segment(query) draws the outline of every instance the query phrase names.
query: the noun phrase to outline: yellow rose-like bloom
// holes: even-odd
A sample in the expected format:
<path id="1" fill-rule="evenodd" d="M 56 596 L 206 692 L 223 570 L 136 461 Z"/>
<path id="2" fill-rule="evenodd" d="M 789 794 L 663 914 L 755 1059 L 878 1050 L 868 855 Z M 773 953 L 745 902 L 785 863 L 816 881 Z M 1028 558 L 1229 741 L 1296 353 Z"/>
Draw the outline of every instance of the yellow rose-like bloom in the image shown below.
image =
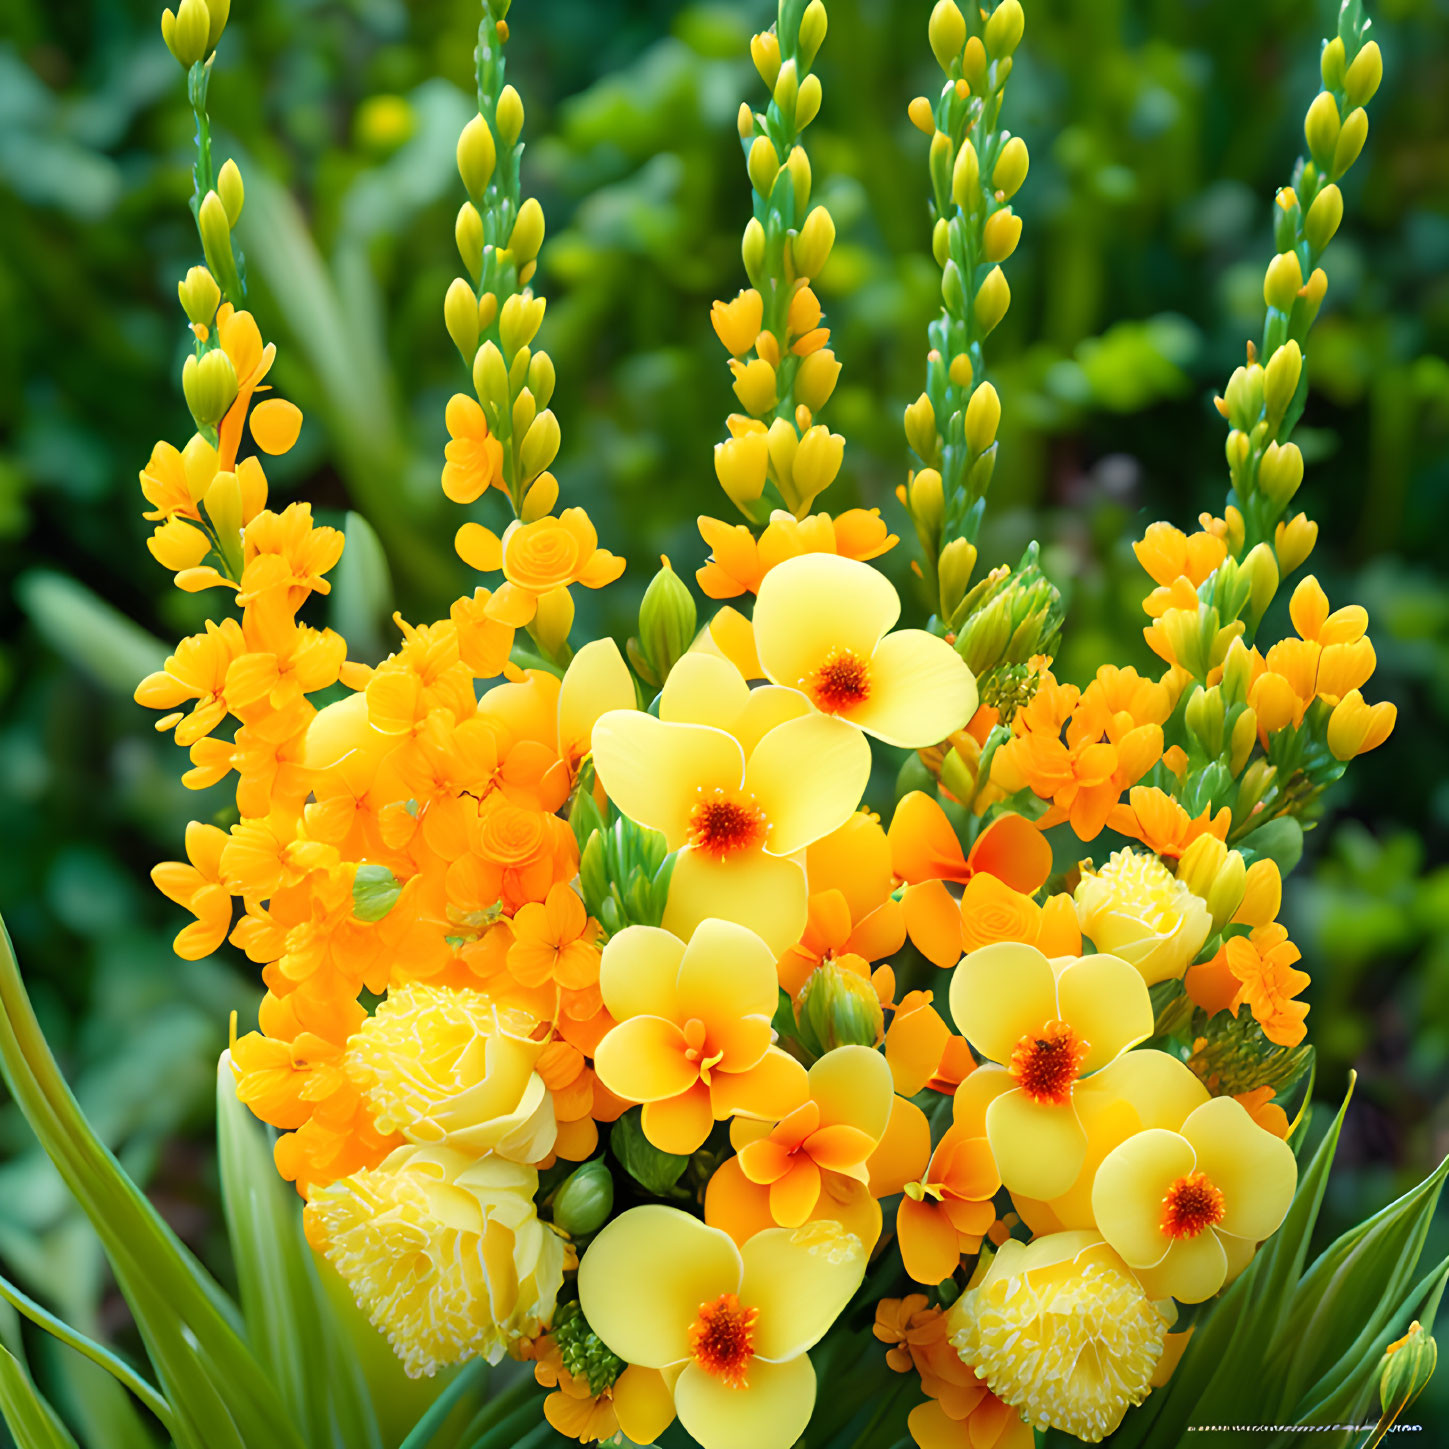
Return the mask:
<path id="1" fill-rule="evenodd" d="M 410 983 L 394 989 L 349 1042 L 344 1064 L 350 1077 L 365 1092 L 380 1132 L 398 1132 L 419 1146 L 443 1142 L 455 1149 L 477 1155 L 491 1151 L 518 1163 L 536 1164 L 552 1151 L 557 1133 L 551 1097 L 534 1068 L 545 1044 L 528 1039 L 537 1022 L 522 1012 L 500 1010 L 485 993 Z"/>
<path id="2" fill-rule="evenodd" d="M 807 895 L 804 870 L 792 857 L 845 823 L 858 805 L 870 772 L 870 750 L 863 736 L 843 722 L 815 713 L 797 691 L 770 686 L 751 691 L 739 670 L 722 658 L 691 651 L 672 669 L 661 695 L 658 718 L 639 711 L 615 710 L 600 716 L 592 735 L 595 769 L 608 796 L 625 815 L 662 833 L 676 858 L 662 925 L 684 938 L 711 916 L 735 921 L 759 933 L 777 956 L 797 942 L 806 923 Z"/>
<path id="3" fill-rule="evenodd" d="M 1009 1239 L 996 1255 L 984 1277 L 953 1306 L 947 1322 L 952 1341 L 963 1361 L 973 1366 L 995 1394 L 1039 1428 L 1054 1427 L 1094 1444 L 1116 1430 L 1128 1407 L 1146 1399 L 1162 1354 L 1169 1324 L 1116 1253 L 1096 1233 L 1070 1232 L 1039 1238 L 1028 1245 Z"/>
<path id="4" fill-rule="evenodd" d="M 1150 1295 L 1201 1302 L 1220 1290 L 1230 1271 L 1242 1268 L 1258 1243 L 1279 1228 L 1296 1188 L 1296 1158 L 1286 1142 L 1256 1124 L 1239 1101 L 1220 1096 L 1194 1109 L 1176 1131 L 1158 1127 L 1136 1134 L 1109 1153 L 1098 1169 L 1092 1191 L 1093 1212 L 1102 1235 L 1134 1270 Z"/>
<path id="5" fill-rule="evenodd" d="M 642 1124 L 646 1136 L 660 1150 L 685 1155 L 701 1146 L 715 1121 L 739 1109 L 761 1117 L 780 1116 L 793 1104 L 802 1070 L 794 1059 L 772 1046 L 771 1019 L 779 996 L 773 954 L 759 936 L 736 924 L 711 918 L 697 928 L 688 945 L 663 929 L 632 925 L 610 939 L 602 955 L 599 984 L 605 1006 L 618 1024 L 607 1032 L 594 1051 L 594 1068 L 606 1087 L 620 1098 L 643 1103 Z"/>
<path id="6" fill-rule="evenodd" d="M 727 1234 L 671 1207 L 645 1206 L 628 1211 L 604 1228 L 585 1254 L 577 1276 L 581 1305 L 592 1329 L 611 1351 L 629 1363 L 662 1370 L 674 1383 L 674 1403 L 681 1425 L 706 1449 L 788 1449 L 807 1426 L 814 1406 L 816 1380 L 807 1352 L 825 1334 L 863 1280 L 866 1256 L 860 1241 L 829 1220 L 796 1229 L 773 1228 L 756 1234 L 740 1249 Z"/>
<path id="7" fill-rule="evenodd" d="M 1212 916 L 1205 902 L 1178 880 L 1156 856 L 1126 849 L 1115 852 L 1099 870 L 1084 869 L 1074 897 L 1080 928 L 1099 950 L 1116 955 L 1136 967 L 1147 985 L 1181 978 L 1212 930 Z"/>
<path id="8" fill-rule="evenodd" d="M 1122 959 L 1106 954 L 1049 961 L 1036 947 L 1005 941 L 969 953 L 955 969 L 950 988 L 950 1008 L 958 1029 L 979 1053 L 1001 1065 L 978 1068 L 974 1090 L 997 1093 L 985 1111 L 986 1134 L 1007 1190 L 1035 1199 L 1050 1199 L 1070 1188 L 1085 1160 L 1086 1137 L 1074 1100 L 1078 1080 L 1105 1067 L 1153 1032 L 1154 1018 L 1148 990 L 1137 970 Z"/>
<path id="9" fill-rule="evenodd" d="M 492 1155 L 480 1160 L 444 1147 L 402 1147 L 375 1169 L 366 1169 L 315 1190 L 303 1216 L 309 1240 L 339 1272 L 373 1325 L 385 1335 L 410 1376 L 430 1375 L 440 1367 L 481 1356 L 496 1363 L 514 1342 L 537 1335 L 554 1311 L 564 1269 L 564 1241 L 538 1220 L 533 1199 L 538 1184 L 535 1170 Z"/>
<path id="10" fill-rule="evenodd" d="M 892 583 L 870 565 L 834 554 L 808 554 L 786 561 L 770 571 L 760 585 L 753 621 L 761 666 L 773 682 L 798 689 L 822 712 L 842 719 L 889 744 L 915 749 L 933 745 L 965 726 L 978 706 L 975 680 L 965 662 L 948 643 L 924 630 L 908 629 L 889 632 L 900 615 L 900 600 Z"/>

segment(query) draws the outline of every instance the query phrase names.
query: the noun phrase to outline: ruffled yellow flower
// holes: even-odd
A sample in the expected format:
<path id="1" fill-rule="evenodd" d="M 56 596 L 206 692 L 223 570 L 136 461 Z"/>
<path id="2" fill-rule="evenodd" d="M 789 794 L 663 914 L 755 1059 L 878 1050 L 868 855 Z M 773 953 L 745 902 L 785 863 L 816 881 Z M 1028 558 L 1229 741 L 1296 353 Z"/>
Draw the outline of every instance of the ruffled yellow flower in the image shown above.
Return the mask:
<path id="1" fill-rule="evenodd" d="M 986 1135 L 1008 1191 L 1046 1200 L 1068 1189 L 1079 1173 L 1086 1154 L 1086 1136 L 1074 1101 L 1079 1080 L 1102 1069 L 1153 1032 L 1154 1017 L 1147 988 L 1135 967 L 1117 957 L 1104 954 L 1050 961 L 1033 946 L 1004 941 L 969 953 L 954 970 L 949 1001 L 957 1028 L 980 1054 L 1001 1065 L 978 1068 L 974 1089 L 994 1094 L 985 1112 Z"/>
<path id="2" fill-rule="evenodd" d="M 701 1146 L 716 1119 L 722 1120 L 738 1109 L 760 1117 L 779 1117 L 794 1104 L 803 1072 L 796 1061 L 772 1045 L 771 1019 L 779 997 L 773 954 L 762 939 L 738 924 L 710 918 L 697 927 L 688 945 L 664 929 L 632 925 L 612 937 L 603 951 L 599 981 L 604 1004 L 616 1022 L 594 1049 L 594 1068 L 605 1086 L 619 1097 L 644 1104 L 641 1123 L 648 1139 L 663 1151 L 685 1155 Z"/>
<path id="3" fill-rule="evenodd" d="M 445 1142 L 451 1148 L 476 1155 L 492 1152 L 517 1163 L 537 1164 L 554 1149 L 556 1126 L 551 1097 L 535 1068 L 545 1043 L 529 1039 L 538 1023 L 521 1012 L 500 1010 L 485 993 L 410 983 L 394 988 L 348 1043 L 345 1069 L 367 1098 L 380 1132 L 399 1133 L 418 1146 Z"/>
<path id="4" fill-rule="evenodd" d="M 1084 869 L 1074 897 L 1080 928 L 1098 950 L 1116 955 L 1137 968 L 1147 985 L 1181 978 L 1212 931 L 1212 915 L 1205 903 L 1170 872 L 1157 856 L 1126 849 L 1114 852 L 1099 870 Z"/>
<path id="5" fill-rule="evenodd" d="M 314 1191 L 303 1217 L 310 1243 L 334 1265 L 375 1327 L 384 1334 L 410 1376 L 430 1375 L 441 1367 L 481 1356 L 494 1364 L 519 1340 L 537 1335 L 553 1313 L 564 1272 L 564 1242 L 535 1215 L 536 1171 L 492 1154 L 481 1160 L 445 1147 L 403 1147 L 393 1152 L 376 1169 L 365 1169 Z"/>
<path id="6" fill-rule="evenodd" d="M 891 631 L 901 612 L 895 587 L 872 566 L 833 554 L 806 554 L 774 567 L 761 582 L 753 620 L 760 662 L 770 680 L 801 691 L 822 713 L 842 719 L 889 744 L 915 749 L 933 745 L 965 726 L 977 707 L 976 683 L 967 665 L 947 642 L 921 629 Z"/>
<path id="7" fill-rule="evenodd" d="M 1135 1134 L 1108 1154 L 1098 1169 L 1092 1191 L 1093 1210 L 1100 1232 L 1136 1273 L 1151 1296 L 1196 1303 L 1210 1297 L 1251 1258 L 1255 1245 L 1275 1232 L 1289 1208 L 1296 1186 L 1296 1158 L 1286 1142 L 1256 1124 L 1240 1102 L 1221 1096 L 1196 1107 L 1176 1130 L 1154 1128 Z"/>
<path id="8" fill-rule="evenodd" d="M 670 850 L 677 852 L 663 925 L 685 939 L 703 919 L 716 917 L 738 922 L 760 934 L 778 956 L 798 940 L 807 920 L 806 874 L 793 856 L 845 823 L 858 805 L 870 772 L 870 750 L 862 736 L 843 722 L 817 714 L 796 691 L 769 686 L 751 691 L 739 671 L 722 658 L 692 651 L 670 673 L 660 699 L 659 718 L 629 709 L 602 714 L 592 735 L 595 769 L 610 799 L 625 815 L 664 834 Z"/>
<path id="9" fill-rule="evenodd" d="M 1129 1406 L 1141 1403 L 1150 1392 L 1170 1325 L 1117 1254 L 1097 1233 L 1071 1232 L 1041 1237 L 1026 1245 L 1012 1239 L 1003 1244 L 984 1276 L 952 1308 L 947 1321 L 952 1342 L 964 1362 L 972 1364 L 994 1393 L 1039 1428 L 1055 1427 L 1093 1444 L 1115 1431 Z"/>
<path id="10" fill-rule="evenodd" d="M 662 1370 L 673 1383 L 675 1408 L 682 1426 L 706 1449 L 788 1449 L 809 1423 L 817 1381 L 807 1351 L 826 1333 L 862 1281 L 867 1256 L 859 1240 L 828 1220 L 795 1229 L 774 1228 L 756 1234 L 740 1249 L 727 1234 L 673 1208 L 646 1206 L 628 1211 L 604 1228 L 584 1255 L 578 1277 L 581 1306 L 593 1330 L 612 1352 L 629 1363 Z"/>

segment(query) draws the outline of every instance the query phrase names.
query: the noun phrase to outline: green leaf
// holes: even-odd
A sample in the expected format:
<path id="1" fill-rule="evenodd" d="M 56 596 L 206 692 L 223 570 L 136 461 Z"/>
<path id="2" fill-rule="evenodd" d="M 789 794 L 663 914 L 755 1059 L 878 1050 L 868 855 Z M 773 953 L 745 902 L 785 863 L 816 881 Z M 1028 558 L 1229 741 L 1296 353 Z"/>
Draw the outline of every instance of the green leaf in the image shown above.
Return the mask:
<path id="1" fill-rule="evenodd" d="M 356 1362 L 340 1339 L 301 1230 L 298 1195 L 278 1175 L 265 1129 L 237 1098 L 229 1051 L 221 1054 L 217 1069 L 218 1148 L 223 1204 L 236 1267 L 248 1340 L 277 1386 L 306 1443 L 317 1449 L 328 1449 L 335 1441 L 334 1425 L 349 1449 L 381 1449 L 381 1435 Z"/>
<path id="2" fill-rule="evenodd" d="M 17 1360 L 5 1348 L 0 1348 L 0 1411 L 19 1449 L 77 1449 L 76 1441 L 66 1430 L 52 1408 L 37 1392 Z"/>
<path id="3" fill-rule="evenodd" d="M 329 617 L 331 626 L 348 641 L 350 658 L 380 661 L 389 651 L 390 621 L 394 608 L 393 586 L 384 548 L 376 532 L 363 516 L 349 510 L 344 524 L 345 548 L 332 576 Z"/>
<path id="4" fill-rule="evenodd" d="M 353 884 L 353 915 L 360 921 L 375 922 L 384 918 L 396 904 L 402 888 L 390 868 L 380 864 L 364 863 L 357 868 Z"/>
<path id="5" fill-rule="evenodd" d="M 689 1162 L 689 1157 L 662 1152 L 649 1142 L 642 1129 L 642 1108 L 632 1108 L 613 1124 L 610 1135 L 610 1147 L 616 1158 L 628 1173 L 650 1193 L 656 1196 L 670 1196 Z"/>

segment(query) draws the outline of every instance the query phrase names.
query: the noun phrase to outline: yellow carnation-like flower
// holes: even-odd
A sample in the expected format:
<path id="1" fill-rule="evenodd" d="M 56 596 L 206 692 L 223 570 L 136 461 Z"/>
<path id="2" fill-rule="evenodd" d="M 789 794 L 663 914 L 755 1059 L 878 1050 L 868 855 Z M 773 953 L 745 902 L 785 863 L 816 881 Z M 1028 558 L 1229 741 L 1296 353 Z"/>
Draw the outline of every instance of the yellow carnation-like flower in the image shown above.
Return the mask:
<path id="1" fill-rule="evenodd" d="M 529 1039 L 536 1023 L 524 1013 L 499 1009 L 486 993 L 410 983 L 394 989 L 350 1041 L 344 1063 L 349 1075 L 365 1094 L 381 1132 L 399 1133 L 418 1146 L 446 1142 L 451 1148 L 476 1155 L 491 1151 L 518 1163 L 535 1164 L 552 1152 L 557 1130 L 550 1094 L 534 1068 L 545 1043 Z"/>
<path id="2" fill-rule="evenodd" d="M 373 1324 L 386 1337 L 410 1376 L 430 1375 L 441 1367 L 481 1356 L 496 1363 L 517 1340 L 536 1336 L 551 1317 L 564 1276 L 564 1241 L 538 1219 L 533 1199 L 538 1184 L 535 1170 L 493 1155 L 480 1160 L 444 1147 L 403 1147 L 390 1154 L 377 1169 L 365 1169 L 316 1190 L 303 1215 L 309 1241 L 334 1265 Z"/>
<path id="3" fill-rule="evenodd" d="M 1080 928 L 1100 951 L 1108 952 L 1135 965 L 1147 985 L 1182 977 L 1212 931 L 1212 916 L 1205 902 L 1173 875 L 1157 856 L 1126 849 L 1115 852 L 1099 870 L 1084 869 L 1074 896 Z"/>
<path id="4" fill-rule="evenodd" d="M 947 1322 L 952 1342 L 963 1361 L 973 1366 L 995 1394 L 1039 1428 L 1055 1427 L 1092 1444 L 1116 1430 L 1129 1406 L 1141 1403 L 1149 1393 L 1162 1356 L 1169 1324 L 1121 1259 L 1099 1235 L 1087 1232 L 1064 1232 L 1040 1238 L 1027 1245 L 1011 1239 L 1002 1246 L 983 1277 L 952 1308 Z"/>
<path id="5" fill-rule="evenodd" d="M 650 1205 L 628 1211 L 604 1228 L 584 1255 L 578 1274 L 580 1302 L 591 1328 L 612 1352 L 629 1363 L 665 1371 L 680 1423 L 706 1449 L 788 1449 L 807 1426 L 814 1406 L 816 1379 L 807 1352 L 828 1330 L 862 1282 L 867 1256 L 859 1240 L 832 1221 L 817 1221 L 795 1230 L 776 1228 L 757 1233 L 739 1248 L 728 1234 L 676 1209 Z"/>

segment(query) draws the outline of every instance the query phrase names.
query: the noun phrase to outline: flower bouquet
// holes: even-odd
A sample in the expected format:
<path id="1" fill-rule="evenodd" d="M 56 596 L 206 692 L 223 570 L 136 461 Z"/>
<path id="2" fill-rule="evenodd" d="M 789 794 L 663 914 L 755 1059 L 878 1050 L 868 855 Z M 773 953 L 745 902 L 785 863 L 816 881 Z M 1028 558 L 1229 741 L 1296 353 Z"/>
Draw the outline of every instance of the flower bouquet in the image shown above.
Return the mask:
<path id="1" fill-rule="evenodd" d="M 227 0 L 184 0 L 161 21 L 197 119 L 194 211 L 203 259 L 178 285 L 193 343 L 180 378 L 194 433 L 156 446 L 140 475 L 155 558 L 186 592 L 210 591 L 215 616 L 135 692 L 188 754 L 187 787 L 235 786 L 233 811 L 187 828 L 184 860 L 155 867 L 156 886 L 193 917 L 174 945 L 190 961 L 232 942 L 266 984 L 255 1030 L 234 1023 L 216 1080 L 221 1182 L 240 1295 L 229 1299 L 100 1144 L 56 1069 L 9 953 L 0 965 L 0 1059 L 17 1102 L 100 1237 L 148 1354 L 144 1371 L 4 1283 L 7 1300 L 130 1391 L 114 1442 L 196 1449 L 496 1449 L 576 1439 L 745 1449 L 1180 1444 L 1188 1432 L 1255 1427 L 1266 1444 L 1378 1442 L 1433 1373 L 1433 1320 L 1449 1269 L 1418 1264 L 1444 1170 L 1310 1259 L 1308 1248 L 1343 1115 L 1311 1127 L 1312 1062 L 1300 955 L 1278 920 L 1282 885 L 1329 785 L 1393 730 L 1394 706 L 1364 698 L 1376 662 L 1362 607 L 1331 604 L 1309 573 L 1317 526 L 1298 510 L 1306 342 L 1329 283 L 1323 267 L 1383 69 L 1359 0 L 1344 0 L 1305 125 L 1306 154 L 1276 197 L 1263 329 L 1217 399 L 1230 481 L 1221 516 L 1150 524 L 1135 543 L 1155 676 L 1108 666 L 1078 686 L 1052 672 L 1065 608 L 1033 545 L 1014 566 L 977 569 L 1003 401 L 986 377 L 991 334 L 1007 311 L 1029 150 L 1003 123 L 1024 6 L 936 4 L 926 30 L 943 82 L 913 102 L 941 288 L 896 516 L 821 508 L 846 446 L 825 420 L 840 369 L 814 288 L 835 241 L 803 141 L 825 98 L 814 66 L 829 29 L 824 0 L 786 0 L 750 49 L 767 97 L 737 120 L 754 207 L 741 243 L 746 288 L 712 310 L 738 402 L 713 464 L 736 521 L 702 517 L 697 592 L 663 560 L 628 641 L 574 639 L 575 590 L 606 588 L 624 569 L 550 471 L 561 440 L 537 269 L 545 216 L 522 186 L 524 102 L 505 78 L 508 0 L 484 0 L 476 50 L 477 112 L 458 137 L 460 274 L 442 304 L 469 385 L 449 401 L 441 489 L 459 508 L 455 549 L 481 581 L 438 621 L 398 622 L 397 648 L 373 666 L 310 617 L 346 542 L 303 502 L 271 508 L 264 461 L 296 444 L 302 414 L 267 385 L 275 351 L 247 306 L 241 169 L 214 157 L 207 101 Z M 13 1358 L 0 1350 L 0 1409 L 20 1449 L 77 1443 Z M 384 1432 L 398 1368 L 434 1387 L 412 1427 Z M 871 562 L 915 535 L 910 601 Z M 1269 604 L 1290 589 L 1291 636 L 1263 637 Z"/>

